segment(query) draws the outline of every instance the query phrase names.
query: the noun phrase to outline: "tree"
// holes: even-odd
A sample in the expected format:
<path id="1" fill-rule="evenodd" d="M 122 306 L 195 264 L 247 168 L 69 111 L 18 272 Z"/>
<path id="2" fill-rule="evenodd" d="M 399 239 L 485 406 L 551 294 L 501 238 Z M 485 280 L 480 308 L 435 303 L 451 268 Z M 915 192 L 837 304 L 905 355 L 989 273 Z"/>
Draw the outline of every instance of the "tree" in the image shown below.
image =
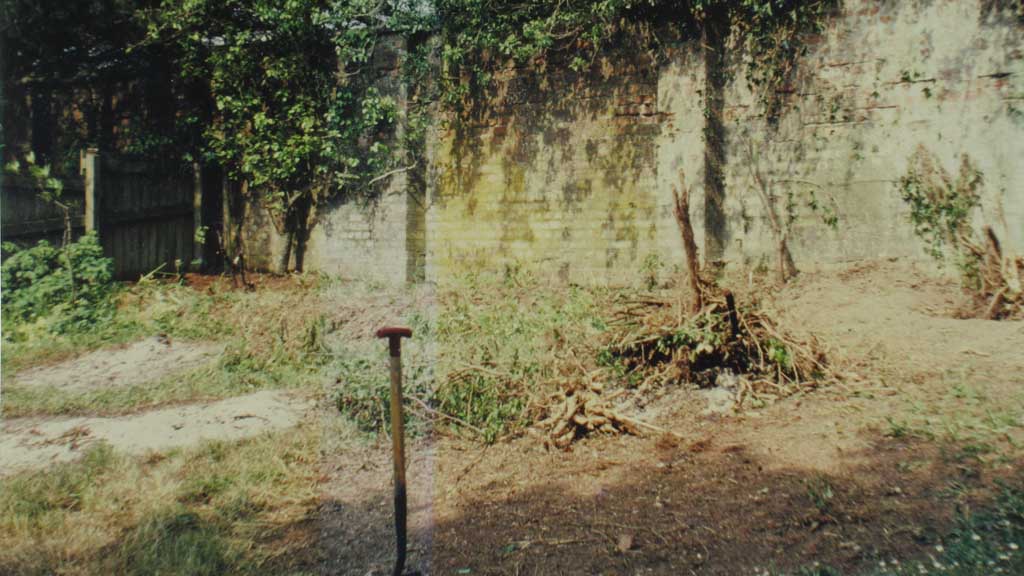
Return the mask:
<path id="1" fill-rule="evenodd" d="M 397 114 L 395 101 L 374 88 L 371 62 L 379 37 L 398 24 L 406 26 L 412 18 L 404 5 L 370 0 L 226 0 L 190 0 L 186 2 L 167 1 L 155 8 L 141 12 L 152 45 L 172 45 L 179 56 L 176 65 L 184 82 L 201 82 L 213 105 L 208 119 L 196 108 L 183 121 L 201 126 L 204 158 L 220 163 L 240 186 L 237 191 L 244 201 L 255 200 L 270 210 L 278 230 L 290 238 L 280 267 L 287 268 L 292 246 L 300 270 L 303 245 L 316 216 L 316 208 L 334 194 L 370 195 L 374 177 L 389 170 L 395 160 L 389 136 Z"/>

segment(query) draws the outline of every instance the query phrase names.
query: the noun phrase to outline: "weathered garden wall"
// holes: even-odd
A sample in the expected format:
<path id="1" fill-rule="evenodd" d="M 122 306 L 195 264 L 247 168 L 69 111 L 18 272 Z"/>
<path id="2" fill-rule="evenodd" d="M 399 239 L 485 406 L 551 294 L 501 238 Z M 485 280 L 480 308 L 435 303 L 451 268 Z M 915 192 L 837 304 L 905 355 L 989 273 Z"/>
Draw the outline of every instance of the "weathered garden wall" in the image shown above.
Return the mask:
<path id="1" fill-rule="evenodd" d="M 915 149 L 924 145 L 954 177 L 962 154 L 967 154 L 985 176 L 983 212 L 1007 245 L 1024 252 L 1024 26 L 1010 3 L 962 0 L 906 1 L 846 0 L 800 60 L 791 81 L 780 90 L 781 113 L 773 123 L 765 119 L 764 97 L 749 90 L 742 57 L 729 42 L 724 46 L 720 83 L 709 82 L 707 52 L 697 40 L 674 44 L 656 61 L 642 50 L 625 47 L 604 55 L 591 70 L 579 75 L 554 59 L 542 69 L 507 69 L 497 74 L 495 83 L 460 122 L 438 122 L 426 146 L 426 194 L 405 194 L 411 174 L 394 175 L 380 201 L 369 208 L 348 203 L 322 208 L 308 245 L 306 268 L 383 280 L 440 279 L 474 268 L 533 267 L 579 282 L 619 282 L 656 263 L 682 264 L 680 235 L 672 214 L 672 190 L 683 173 L 691 192 L 692 215 L 704 257 L 733 266 L 774 266 L 774 244 L 761 189 L 784 226 L 797 267 L 807 270 L 865 258 L 894 257 L 926 260 L 922 242 L 914 236 L 896 185 Z M 705 211 L 707 166 L 717 167 L 723 186 L 720 221 Z M 719 120 L 723 159 L 710 163 L 705 131 L 708 113 Z M 706 105 L 713 83 L 722 101 L 720 111 Z M 839 219 L 832 227 L 823 221 L 832 213 Z"/>
<path id="2" fill-rule="evenodd" d="M 432 157 L 430 205 L 427 216 L 428 276 L 435 278 L 476 266 L 534 265 L 574 280 L 611 282 L 631 272 L 644 257 L 657 249 L 656 140 L 660 127 L 656 107 L 657 69 L 649 59 L 624 51 L 599 63 L 593 71 L 582 75 L 553 63 L 541 72 L 511 69 L 503 71 L 481 109 L 471 111 L 469 120 L 452 124 L 439 134 Z"/>
<path id="3" fill-rule="evenodd" d="M 756 183 L 758 175 L 775 198 L 776 210 L 783 221 L 793 216 L 790 247 L 798 266 L 805 269 L 864 258 L 891 257 L 924 258 L 922 244 L 914 235 L 895 185 L 918 145 L 929 149 L 955 178 L 962 154 L 967 154 L 986 177 L 982 210 L 999 235 L 1019 252 L 1024 248 L 1024 75 L 1024 24 L 1011 15 L 1001 14 L 987 2 L 940 0 L 932 2 L 879 2 L 871 0 L 848 0 L 798 66 L 796 79 L 782 96 L 784 112 L 774 128 L 765 119 L 759 97 L 750 91 L 742 71 L 724 88 L 724 127 L 726 148 L 724 258 L 733 263 L 755 264 L 772 255 L 774 245 Z M 658 172 L 662 214 L 668 211 L 671 184 L 681 168 L 696 190 L 702 190 L 703 144 L 696 136 L 702 111 L 692 95 L 704 87 L 704 72 L 693 53 L 683 52 L 660 75 L 658 105 L 667 118 L 660 141 Z M 834 230 L 822 223 L 823 210 L 808 209 L 811 191 L 821 207 L 831 206 L 840 218 Z M 667 237 L 663 252 L 681 258 L 680 244 Z M 698 202 L 697 224 L 705 221 Z M 785 208 L 790 200 L 797 205 L 795 211 Z"/>

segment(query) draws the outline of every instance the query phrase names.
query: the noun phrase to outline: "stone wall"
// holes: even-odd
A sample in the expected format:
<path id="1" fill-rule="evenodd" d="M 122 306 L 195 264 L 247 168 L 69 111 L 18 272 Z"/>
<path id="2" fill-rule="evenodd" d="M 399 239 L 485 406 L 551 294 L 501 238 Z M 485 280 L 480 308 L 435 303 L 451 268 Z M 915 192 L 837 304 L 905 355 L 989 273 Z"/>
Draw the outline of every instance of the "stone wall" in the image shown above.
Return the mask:
<path id="1" fill-rule="evenodd" d="M 624 52 L 610 55 L 585 75 L 553 62 L 544 70 L 506 69 L 496 77 L 495 86 L 481 100 L 486 104 L 468 112 L 469 119 L 452 123 L 436 136 L 429 179 L 430 204 L 427 214 L 428 277 L 435 278 L 478 267 L 535 266 L 573 281 L 606 282 L 630 274 L 645 257 L 657 250 L 656 140 L 661 126 L 656 109 L 657 69 L 652 61 Z"/>
<path id="2" fill-rule="evenodd" d="M 775 245 L 758 181 L 789 236 L 790 249 L 800 269 L 813 269 L 853 260 L 884 257 L 925 258 L 895 185 L 916 148 L 924 145 L 955 176 L 961 154 L 967 153 L 986 178 L 983 213 L 1007 244 L 1020 251 L 1024 246 L 1024 97 L 1024 27 L 1014 17 L 971 1 L 889 2 L 850 0 L 833 16 L 781 94 L 783 114 L 774 123 L 766 120 L 761 97 L 748 90 L 741 54 L 727 44 L 724 60 L 732 73 L 722 89 L 724 225 L 708 239 L 704 201 L 707 148 L 704 135 L 707 88 L 704 54 L 695 41 L 672 46 L 668 60 L 657 65 L 638 50 L 607 54 L 591 74 L 578 75 L 555 63 L 542 70 L 506 70 L 471 121 L 439 133 L 432 155 L 431 192 L 427 218 L 428 277 L 437 278 L 471 268 L 521 265 L 556 271 L 572 281 L 613 282 L 633 276 L 646 263 L 681 264 L 683 256 L 678 229 L 672 215 L 672 191 L 683 175 L 692 193 L 693 219 L 706 254 L 729 265 L 774 266 Z M 839 219 L 833 226 L 825 223 L 832 213 Z"/>

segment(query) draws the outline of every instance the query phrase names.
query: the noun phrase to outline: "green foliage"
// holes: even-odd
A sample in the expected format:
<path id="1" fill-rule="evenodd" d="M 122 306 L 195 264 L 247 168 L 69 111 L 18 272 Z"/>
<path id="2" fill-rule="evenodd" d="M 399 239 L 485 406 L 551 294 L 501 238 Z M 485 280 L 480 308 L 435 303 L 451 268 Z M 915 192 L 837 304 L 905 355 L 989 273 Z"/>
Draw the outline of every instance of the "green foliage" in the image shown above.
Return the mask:
<path id="1" fill-rule="evenodd" d="M 723 26 L 735 35 L 736 43 L 745 53 L 748 80 L 767 105 L 769 118 L 776 115 L 780 104 L 778 89 L 790 79 L 797 57 L 807 51 L 802 37 L 820 31 L 825 18 L 835 7 L 835 0 L 695 0 L 604 0 L 597 2 L 582 0 L 533 0 L 528 2 L 464 0 L 438 0 L 437 5 L 443 28 L 444 99 L 450 104 L 458 104 L 476 88 L 487 87 L 497 69 L 509 61 L 524 63 L 544 57 L 554 49 L 570 51 L 569 66 L 578 71 L 589 69 L 600 51 L 625 35 L 635 35 L 648 49 L 655 50 L 664 40 L 661 36 L 666 32 L 685 39 L 698 39 L 710 25 Z"/>
<path id="2" fill-rule="evenodd" d="M 387 346 L 380 340 L 367 338 L 344 342 L 331 352 L 334 361 L 327 366 L 337 385 L 333 399 L 338 409 L 356 424 L 361 431 L 374 433 L 389 433 L 391 421 L 390 408 L 390 372 L 386 354 Z M 424 405 L 435 409 L 433 358 L 430 353 L 434 340 L 432 321 L 420 312 L 412 311 L 405 320 L 413 331 L 414 339 L 404 341 L 402 350 L 404 413 L 406 429 L 412 434 L 420 434 L 431 415 L 425 414 Z"/>
<path id="3" fill-rule="evenodd" d="M 140 12 L 151 43 L 169 46 L 178 53 L 179 72 L 185 81 L 207 83 L 212 112 L 196 106 L 185 121 L 201 128 L 206 156 L 226 166 L 233 177 L 262 192 L 262 199 L 286 218 L 305 203 L 315 205 L 340 190 L 350 194 L 369 193 L 368 181 L 393 166 L 394 157 L 388 141 L 396 116 L 396 102 L 372 85 L 374 80 L 373 57 L 385 30 L 419 30 L 417 13 L 375 0 L 297 0 L 284 3 L 272 0 L 245 1 L 195 0 L 188 2 L 165 2 L 158 8 Z"/>
<path id="4" fill-rule="evenodd" d="M 104 257 L 102 249 L 95 235 L 90 234 L 60 250 L 43 241 L 31 248 L 21 249 L 9 244 L 3 247 L 12 254 L 2 265 L 2 304 L 6 327 L 5 334 L 8 339 L 16 337 L 18 325 L 44 321 L 53 332 L 82 331 L 111 316 L 114 310 L 112 295 L 116 289 L 112 279 L 112 260 Z"/>
<path id="5" fill-rule="evenodd" d="M 437 409 L 470 425 L 488 442 L 521 429 L 531 419 L 527 407 L 532 396 L 551 391 L 546 388 L 570 353 L 576 353 L 572 348 L 597 337 L 603 325 L 599 318 L 599 290 L 551 285 L 518 266 L 512 265 L 501 275 L 474 274 L 452 279 L 442 289 L 437 323 L 438 381 L 434 399 Z"/>
<path id="6" fill-rule="evenodd" d="M 487 443 L 492 443 L 505 433 L 516 429 L 525 424 L 526 392 L 520 384 L 508 378 L 481 373 L 477 373 L 445 381 L 439 388 L 437 396 L 438 407 L 442 412 L 454 416 L 482 431 L 482 440 Z"/>
<path id="7" fill-rule="evenodd" d="M 977 169 L 966 154 L 962 155 L 958 176 L 954 179 L 923 146 L 919 146 L 910 159 L 907 172 L 897 181 L 897 188 L 902 199 L 910 208 L 909 218 L 914 227 L 915 234 L 926 242 L 927 252 L 937 260 L 942 261 L 948 252 L 952 252 L 966 287 L 980 288 L 980 277 L 981 253 L 972 249 L 974 242 L 973 238 L 972 214 L 981 204 L 981 191 L 984 181 L 982 173 Z"/>
<path id="8" fill-rule="evenodd" d="M 645 257 L 641 264 L 640 270 L 643 275 L 644 286 L 649 290 L 652 290 L 657 287 L 661 270 L 666 266 L 657 254 L 652 252 Z"/>
<path id="9" fill-rule="evenodd" d="M 342 357 L 332 368 L 336 370 L 338 383 L 342 384 L 336 393 L 335 402 L 339 410 L 353 420 L 359 429 L 368 432 L 389 432 L 391 423 L 390 406 L 390 374 L 386 365 L 380 361 L 380 351 L 376 350 L 376 361 L 369 354 L 361 355 L 350 354 Z M 412 434 L 419 432 L 423 421 L 416 415 L 421 413 L 416 400 L 430 399 L 432 393 L 428 367 L 420 362 L 410 362 L 410 355 L 406 352 L 403 372 L 404 422 Z"/>

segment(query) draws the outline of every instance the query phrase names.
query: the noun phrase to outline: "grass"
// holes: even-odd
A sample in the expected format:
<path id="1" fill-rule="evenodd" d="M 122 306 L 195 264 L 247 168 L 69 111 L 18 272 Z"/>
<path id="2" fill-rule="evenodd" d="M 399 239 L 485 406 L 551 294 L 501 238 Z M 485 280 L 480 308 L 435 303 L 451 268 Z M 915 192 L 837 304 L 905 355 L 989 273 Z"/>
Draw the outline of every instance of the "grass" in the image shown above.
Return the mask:
<path id="1" fill-rule="evenodd" d="M 19 341 L 4 343 L 4 416 L 11 417 L 31 415 L 110 415 L 131 412 L 164 404 L 223 398 L 265 389 L 317 387 L 323 378 L 322 367 L 327 359 L 322 339 L 328 330 L 321 309 L 316 286 L 300 280 L 281 289 L 240 292 L 225 289 L 200 291 L 174 284 L 143 283 L 123 292 L 117 318 L 91 332 L 59 335 L 37 334 Z M 144 385 L 85 390 L 67 390 L 22 386 L 10 376 L 33 365 L 43 364 L 94 349 L 117 344 L 163 333 L 174 339 L 223 343 L 225 351 L 217 361 L 185 373 L 170 374 Z"/>
<path id="2" fill-rule="evenodd" d="M 316 427 L 307 426 L 235 444 L 212 442 L 193 449 L 152 455 L 137 459 L 120 456 L 104 445 L 90 449 L 80 461 L 43 472 L 21 474 L 0 481 L 0 573 L 9 574 L 224 574 L 290 573 L 313 561 L 310 545 L 315 535 L 308 522 L 317 502 L 316 484 L 319 473 L 319 435 Z"/>
<path id="3" fill-rule="evenodd" d="M 440 288 L 437 330 L 439 350 L 436 402 L 439 409 L 475 427 L 487 442 L 520 429 L 529 421 L 528 406 L 532 398 L 549 392 L 548 383 L 558 375 L 558 368 L 578 351 L 582 355 L 588 344 L 605 328 L 600 311 L 608 290 L 596 287 L 586 288 L 546 282 L 544 278 L 513 270 L 503 276 L 471 275 L 451 280 Z"/>
<path id="4" fill-rule="evenodd" d="M 319 366 L 290 363 L 261 362 L 239 367 L 229 355 L 211 365 L 181 374 L 177 373 L 163 378 L 154 383 L 72 392 L 53 387 L 34 387 L 6 386 L 4 390 L 4 417 L 48 415 L 76 416 L 81 415 L 115 416 L 172 404 L 227 398 L 266 389 L 311 388 L 322 380 L 322 372 Z"/>
<path id="5" fill-rule="evenodd" d="M 505 274 L 474 273 L 447 279 L 437 287 L 436 303 L 408 291 L 382 290 L 374 297 L 380 305 L 402 311 L 389 321 L 400 320 L 413 328 L 414 338 L 403 345 L 404 389 L 409 400 L 406 412 L 414 430 L 423 428 L 425 419 L 488 443 L 521 430 L 530 420 L 530 400 L 549 391 L 550 383 L 576 350 L 583 359 L 586 345 L 604 329 L 600 306 L 611 291 L 605 288 L 568 286 L 512 268 Z M 347 334 L 345 342 L 332 344 L 333 358 L 328 370 L 338 376 L 332 395 L 339 409 L 367 432 L 387 432 L 389 425 L 389 375 L 383 344 L 372 338 L 366 310 L 353 310 L 349 322 L 361 325 L 355 334 Z"/>
<path id="6" fill-rule="evenodd" d="M 295 573 L 313 564 L 316 551 L 311 520 L 318 500 L 320 440 L 318 428 L 307 426 L 234 444 L 218 442 L 136 458 L 120 455 L 104 444 L 90 449 L 76 462 L 0 480 L 0 574 L 242 574 Z M 234 291 L 215 281 L 206 291 L 166 283 L 142 283 L 121 291 L 117 318 L 86 333 L 53 335 L 28 332 L 20 341 L 4 343 L 4 417 L 50 414 L 113 414 L 137 411 L 161 404 L 223 398 L 269 388 L 305 388 L 320 392 L 330 355 L 324 343 L 332 330 L 322 311 L 319 281 L 300 278 L 282 280 L 276 290 Z M 174 339 L 220 342 L 226 349 L 217 361 L 183 374 L 171 374 L 149 384 L 77 392 L 23 387 L 7 378 L 22 370 L 90 350 L 163 333 Z"/>
<path id="7" fill-rule="evenodd" d="M 340 327 L 324 340 L 330 357 L 325 370 L 334 377 L 329 385 L 328 394 L 337 408 L 363 432 L 387 434 L 390 429 L 390 378 L 387 342 L 374 337 L 376 329 L 386 324 L 399 324 L 412 328 L 413 337 L 402 342 L 403 390 L 406 401 L 405 419 L 408 433 L 415 435 L 425 432 L 432 418 L 421 407 L 430 402 L 433 396 L 436 347 L 431 289 L 425 286 L 386 287 L 367 283 L 348 284 L 336 283 L 324 289 L 324 298 L 332 308 L 337 308 Z"/>

